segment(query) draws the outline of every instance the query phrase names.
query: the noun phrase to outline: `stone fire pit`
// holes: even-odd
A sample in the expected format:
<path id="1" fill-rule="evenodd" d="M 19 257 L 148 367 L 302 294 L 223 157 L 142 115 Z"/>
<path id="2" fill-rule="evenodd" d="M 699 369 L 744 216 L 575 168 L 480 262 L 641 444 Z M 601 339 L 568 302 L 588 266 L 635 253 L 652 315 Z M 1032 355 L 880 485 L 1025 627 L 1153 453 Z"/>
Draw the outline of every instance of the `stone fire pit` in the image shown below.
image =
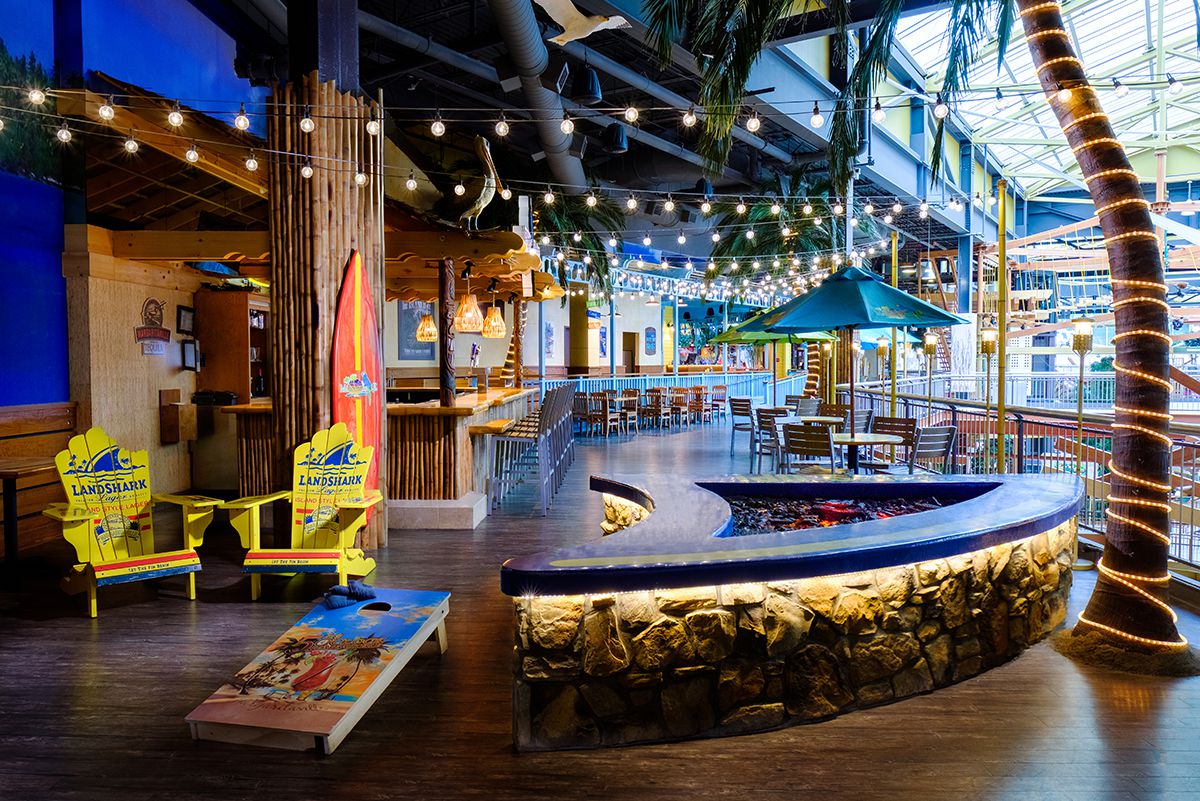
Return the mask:
<path id="1" fill-rule="evenodd" d="M 507 561 L 500 582 L 515 604 L 514 740 L 519 749 L 579 748 L 744 733 L 808 722 L 934 690 L 1006 661 L 1062 623 L 1070 582 L 1076 516 L 1083 488 L 1073 475 L 863 477 L 751 476 L 682 484 L 657 477 L 592 478 L 592 488 L 604 492 L 606 536 L 588 544 Z M 798 499 L 836 499 L 844 505 L 910 510 L 888 518 L 767 533 L 738 532 L 726 497 L 809 508 Z M 932 499 L 937 508 L 914 512 L 915 503 L 869 504 L 869 499 Z"/>

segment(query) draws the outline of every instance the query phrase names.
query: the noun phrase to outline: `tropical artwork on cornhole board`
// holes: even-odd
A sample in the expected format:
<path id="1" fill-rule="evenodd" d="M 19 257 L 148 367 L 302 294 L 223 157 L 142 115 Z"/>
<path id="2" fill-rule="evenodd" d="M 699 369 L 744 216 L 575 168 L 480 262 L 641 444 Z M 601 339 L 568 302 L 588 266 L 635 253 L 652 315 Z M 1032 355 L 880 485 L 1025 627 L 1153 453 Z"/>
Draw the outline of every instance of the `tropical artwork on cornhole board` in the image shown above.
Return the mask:
<path id="1" fill-rule="evenodd" d="M 388 667 L 401 648 L 412 639 L 450 596 L 443 592 L 377 589 L 377 598 L 333 610 L 320 603 L 187 716 L 188 723 L 205 722 L 287 730 L 322 735 L 330 732 Z"/>

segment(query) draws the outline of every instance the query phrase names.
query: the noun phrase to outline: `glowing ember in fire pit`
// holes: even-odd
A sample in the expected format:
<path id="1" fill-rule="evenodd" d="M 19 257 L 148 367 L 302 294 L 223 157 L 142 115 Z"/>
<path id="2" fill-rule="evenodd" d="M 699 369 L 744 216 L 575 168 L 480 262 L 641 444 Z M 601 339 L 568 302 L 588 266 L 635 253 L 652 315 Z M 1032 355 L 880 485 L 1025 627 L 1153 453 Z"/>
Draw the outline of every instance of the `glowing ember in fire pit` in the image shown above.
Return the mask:
<path id="1" fill-rule="evenodd" d="M 876 499 L 800 499 L 760 496 L 728 496 L 724 499 L 729 503 L 733 514 L 733 529 L 730 536 L 741 536 L 783 531 L 791 531 L 887 518 L 940 508 L 945 504 L 935 497 Z"/>

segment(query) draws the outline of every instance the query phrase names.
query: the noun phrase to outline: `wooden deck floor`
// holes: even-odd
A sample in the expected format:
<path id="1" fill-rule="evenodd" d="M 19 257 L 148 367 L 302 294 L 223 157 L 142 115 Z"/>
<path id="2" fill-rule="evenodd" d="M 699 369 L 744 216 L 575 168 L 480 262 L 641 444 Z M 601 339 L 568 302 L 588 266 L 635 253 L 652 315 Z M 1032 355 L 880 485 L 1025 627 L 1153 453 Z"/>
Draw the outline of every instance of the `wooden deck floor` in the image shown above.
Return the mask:
<path id="1" fill-rule="evenodd" d="M 1200 679 L 1156 680 L 1081 669 L 1042 643 L 1012 663 L 949 689 L 823 723 L 737 738 L 587 752 L 517 755 L 511 750 L 509 709 L 510 607 L 498 589 L 497 567 L 504 558 L 596 536 L 601 503 L 585 489 L 592 472 L 654 472 L 697 476 L 745 469 L 744 445 L 735 464 L 728 455 L 728 430 L 712 426 L 684 433 L 653 433 L 610 443 L 581 441 L 578 461 L 547 519 L 530 512 L 530 494 L 520 494 L 476 532 L 395 532 L 374 579 L 379 585 L 452 591 L 449 652 L 440 659 L 429 649 L 418 655 L 333 757 L 192 742 L 182 717 L 300 615 L 330 579 L 269 586 L 264 602 L 250 603 L 231 529 L 212 534 L 204 549 L 199 602 L 183 601 L 181 581 L 102 590 L 100 619 L 84 619 L 79 600 L 67 601 L 50 582 L 55 565 L 34 559 L 23 592 L 0 594 L 0 799 L 154 799 L 355 799 L 666 799 L 975 800 L 986 799 L 1200 799 Z M 1181 625 L 1191 640 L 1200 640 L 1200 618 L 1184 613 Z M 1087 599 L 1091 574 L 1078 574 L 1073 607 Z"/>

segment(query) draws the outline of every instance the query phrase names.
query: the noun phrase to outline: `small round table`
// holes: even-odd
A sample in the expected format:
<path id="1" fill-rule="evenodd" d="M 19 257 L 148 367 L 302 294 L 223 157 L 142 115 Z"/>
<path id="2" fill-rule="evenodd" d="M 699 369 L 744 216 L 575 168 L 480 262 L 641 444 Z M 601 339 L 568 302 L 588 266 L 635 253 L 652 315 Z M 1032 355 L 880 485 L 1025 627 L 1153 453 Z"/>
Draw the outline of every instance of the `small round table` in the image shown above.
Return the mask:
<path id="1" fill-rule="evenodd" d="M 861 433 L 837 433 L 832 435 L 833 444 L 846 447 L 848 452 L 847 465 L 850 472 L 857 473 L 859 464 L 858 453 L 858 447 L 863 446 L 888 445 L 898 445 L 904 442 L 904 438 L 898 435 L 865 432 Z"/>

